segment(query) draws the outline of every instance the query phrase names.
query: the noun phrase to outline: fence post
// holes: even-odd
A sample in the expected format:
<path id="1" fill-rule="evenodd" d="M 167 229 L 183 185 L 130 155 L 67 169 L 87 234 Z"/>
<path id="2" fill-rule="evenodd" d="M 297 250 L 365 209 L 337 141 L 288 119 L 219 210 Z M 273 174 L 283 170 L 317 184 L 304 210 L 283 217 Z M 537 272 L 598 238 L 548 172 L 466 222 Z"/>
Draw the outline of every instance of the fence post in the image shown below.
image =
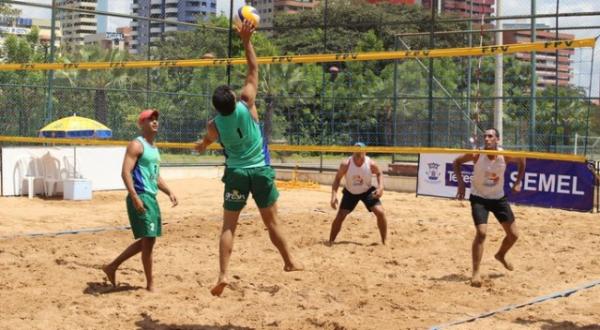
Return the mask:
<path id="1" fill-rule="evenodd" d="M 325 72 L 322 67 L 322 82 L 321 97 L 320 114 L 319 118 L 320 122 L 320 127 L 321 131 L 320 138 L 320 145 L 323 145 L 324 139 L 324 132 L 325 130 L 323 116 L 323 109 L 325 101 L 325 86 L 326 88 Z M 323 52 L 326 53 L 327 51 L 327 34 L 328 4 L 328 0 L 325 0 L 324 13 L 323 17 L 324 23 L 323 48 Z M 320 161 L 319 172 L 322 173 L 323 169 L 323 151 L 320 154 Z"/>
<path id="2" fill-rule="evenodd" d="M 529 147 L 530 151 L 536 150 L 535 149 L 536 117 L 536 100 L 537 86 L 536 63 L 536 52 L 531 52 L 531 88 L 530 107 L 529 130 Z M 536 42 L 536 0 L 531 0 L 531 42 Z"/>
<path id="3" fill-rule="evenodd" d="M 397 146 L 397 103 L 398 99 L 397 86 L 398 61 L 398 60 L 395 60 L 394 63 L 393 90 L 393 110 L 392 117 L 393 115 L 392 136 L 392 142 L 394 147 Z M 398 37 L 396 34 L 394 37 L 394 51 L 397 51 L 398 47 Z M 392 163 L 396 162 L 395 161 L 395 154 L 392 154 Z"/>
<path id="4" fill-rule="evenodd" d="M 558 141 L 557 137 L 558 133 L 558 112 L 559 114 L 558 106 L 559 72 L 559 52 L 558 48 L 555 52 L 555 75 L 554 98 L 554 137 L 550 140 L 554 142 L 554 152 L 557 152 L 558 146 Z M 558 31 L 559 23 L 558 17 L 559 13 L 559 0 L 556 0 L 556 12 L 555 23 L 556 27 L 555 34 L 555 40 L 559 40 L 559 29 Z"/>
<path id="5" fill-rule="evenodd" d="M 590 126 L 589 124 L 590 120 L 590 116 L 592 101 L 592 87 L 593 73 L 594 65 L 595 49 L 595 45 L 592 49 L 592 53 L 590 69 L 590 78 L 588 90 L 588 103 L 586 119 L 586 130 L 584 142 L 584 155 L 587 155 L 587 150 L 589 138 L 589 130 Z"/>
<path id="6" fill-rule="evenodd" d="M 429 58 L 429 63 L 428 91 L 429 92 L 428 99 L 429 103 L 428 110 L 428 145 L 429 147 L 433 146 L 433 110 L 434 106 L 433 97 L 433 77 L 434 73 L 433 62 L 433 58 Z M 435 38 L 434 34 L 435 28 L 436 0 L 432 0 L 431 9 L 431 19 L 430 42 L 430 49 L 435 49 Z"/>
<path id="7" fill-rule="evenodd" d="M 233 0 L 230 0 L 230 10 L 229 23 L 228 44 L 228 50 L 227 54 L 228 58 L 232 58 L 232 38 L 233 30 L 232 25 L 234 8 L 233 10 L 234 2 Z M 231 81 L 231 65 L 229 64 L 228 63 L 226 71 L 227 77 L 227 85 L 230 85 Z"/>
<path id="8" fill-rule="evenodd" d="M 502 53 L 495 56 L 495 96 L 494 103 L 495 101 L 494 112 L 494 127 L 497 129 L 502 141 L 504 139 L 503 124 L 503 72 L 503 61 L 504 57 Z M 496 23 L 500 31 L 496 32 L 496 44 L 502 45 L 503 43 L 502 21 L 498 20 Z M 496 16 L 501 16 L 501 0 L 496 0 Z"/>
<path id="9" fill-rule="evenodd" d="M 53 118 L 53 104 L 52 100 L 53 90 L 54 70 L 50 70 L 48 74 L 48 84 L 47 93 L 45 123 L 51 122 Z M 55 56 L 55 44 L 56 36 L 55 32 L 56 26 L 56 0 L 52 0 L 51 19 L 51 24 L 50 47 L 50 52 L 49 63 L 53 63 Z"/>

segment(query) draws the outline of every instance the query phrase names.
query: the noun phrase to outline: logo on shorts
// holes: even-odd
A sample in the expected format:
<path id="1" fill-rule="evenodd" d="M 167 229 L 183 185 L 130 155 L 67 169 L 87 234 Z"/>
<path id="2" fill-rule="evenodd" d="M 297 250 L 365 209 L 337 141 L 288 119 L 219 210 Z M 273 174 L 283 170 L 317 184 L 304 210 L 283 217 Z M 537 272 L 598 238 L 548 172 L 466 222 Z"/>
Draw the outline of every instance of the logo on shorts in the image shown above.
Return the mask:
<path id="1" fill-rule="evenodd" d="M 227 201 L 238 202 L 245 201 L 246 197 L 237 190 L 233 189 L 232 192 L 226 192 L 225 195 L 225 200 Z"/>
<path id="2" fill-rule="evenodd" d="M 430 182 L 431 183 L 436 183 L 440 182 L 440 179 L 441 175 L 439 167 L 440 167 L 440 164 L 433 162 L 432 163 L 428 163 L 426 164 L 427 166 L 425 170 L 426 177 L 426 181 Z"/>

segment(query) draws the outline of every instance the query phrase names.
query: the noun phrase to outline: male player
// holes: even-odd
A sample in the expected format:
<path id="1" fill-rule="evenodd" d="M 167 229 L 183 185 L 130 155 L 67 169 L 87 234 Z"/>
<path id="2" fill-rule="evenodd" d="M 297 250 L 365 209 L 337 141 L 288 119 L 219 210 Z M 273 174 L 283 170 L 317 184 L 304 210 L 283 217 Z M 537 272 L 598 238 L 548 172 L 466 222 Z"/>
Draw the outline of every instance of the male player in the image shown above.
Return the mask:
<path id="1" fill-rule="evenodd" d="M 160 154 L 154 142 L 159 126 L 158 120 L 159 112 L 152 109 L 141 111 L 138 118 L 138 125 L 141 130 L 142 135 L 131 141 L 127 147 L 122 168 L 122 177 L 128 193 L 126 200 L 130 224 L 136 241 L 123 251 L 114 261 L 102 268 L 112 285 L 116 286 L 116 271 L 123 262 L 140 252 L 142 256 L 142 261 L 147 283 L 146 289 L 153 292 L 152 259 L 152 253 L 156 238 L 162 235 L 162 227 L 160 210 L 156 195 L 159 189 L 169 196 L 173 207 L 178 204 L 177 199 L 160 175 L 159 167 L 160 161 Z"/>
<path id="2" fill-rule="evenodd" d="M 472 259 L 473 269 L 471 281 L 472 286 L 481 287 L 480 265 L 483 254 L 484 242 L 486 237 L 488 216 L 491 211 L 505 230 L 506 235 L 495 257 L 504 267 L 510 271 L 514 269 L 513 265 L 506 260 L 506 254 L 516 242 L 519 236 L 513 213 L 504 192 L 504 176 L 507 163 L 514 162 L 518 164 L 518 173 L 516 181 L 512 189 L 513 194 L 519 191 L 525 171 L 525 159 L 498 155 L 475 154 L 463 154 L 454 160 L 454 172 L 458 180 L 457 199 L 462 200 L 465 195 L 465 184 L 461 171 L 461 165 L 470 161 L 474 162 L 470 199 L 472 215 L 475 226 L 476 233 L 472 246 Z M 498 145 L 500 137 L 496 128 L 490 128 L 484 132 L 484 150 L 499 150 Z"/>
<path id="3" fill-rule="evenodd" d="M 201 142 L 197 143 L 196 150 L 202 152 L 214 141 L 219 140 L 226 156 L 226 168 L 222 180 L 225 184 L 224 199 L 224 219 L 220 241 L 219 255 L 220 271 L 217 283 L 210 292 L 215 296 L 220 296 L 228 284 L 228 264 L 232 252 L 234 236 L 239 216 L 246 203 L 248 197 L 251 192 L 258 207 L 263 221 L 268 230 L 270 239 L 279 251 L 283 259 L 285 271 L 303 270 L 303 266 L 292 258 L 288 246 L 276 217 L 276 204 L 279 194 L 275 185 L 275 173 L 270 164 L 268 150 L 263 138 L 255 103 L 258 87 L 258 66 L 255 51 L 250 40 L 255 28 L 246 20 L 239 31 L 245 51 L 248 68 L 247 76 L 239 100 L 230 86 L 223 85 L 216 88 L 211 101 L 219 114 L 207 124 L 207 132 Z"/>
<path id="4" fill-rule="evenodd" d="M 346 159 L 341 163 L 332 186 L 331 205 L 333 209 L 337 208 L 338 201 L 337 194 L 341 179 L 345 176 L 345 187 L 343 190 L 343 195 L 339 210 L 332 224 L 329 241 L 330 246 L 333 244 L 347 215 L 353 211 L 359 201 L 362 201 L 369 212 L 373 212 L 376 216 L 377 220 L 377 225 L 380 232 L 382 244 L 386 244 L 387 222 L 384 210 L 380 200 L 383 194 L 384 187 L 383 180 L 383 175 L 375 161 L 368 157 L 365 152 L 355 152 L 352 156 Z M 372 177 L 374 173 L 377 178 L 377 187 L 372 186 Z M 365 147 L 365 143 L 357 142 L 355 146 Z"/>

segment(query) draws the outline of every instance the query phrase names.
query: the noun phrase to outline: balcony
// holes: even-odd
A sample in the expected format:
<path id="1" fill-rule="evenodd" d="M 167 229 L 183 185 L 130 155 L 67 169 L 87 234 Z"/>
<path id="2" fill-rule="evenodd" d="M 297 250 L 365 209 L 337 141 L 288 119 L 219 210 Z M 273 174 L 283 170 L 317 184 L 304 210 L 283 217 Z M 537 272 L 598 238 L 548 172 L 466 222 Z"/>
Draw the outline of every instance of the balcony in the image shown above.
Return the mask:
<path id="1" fill-rule="evenodd" d="M 97 22 L 95 18 L 81 17 L 80 18 L 74 19 L 73 22 L 78 23 L 86 23 L 93 24 L 93 25 L 97 24 Z"/>

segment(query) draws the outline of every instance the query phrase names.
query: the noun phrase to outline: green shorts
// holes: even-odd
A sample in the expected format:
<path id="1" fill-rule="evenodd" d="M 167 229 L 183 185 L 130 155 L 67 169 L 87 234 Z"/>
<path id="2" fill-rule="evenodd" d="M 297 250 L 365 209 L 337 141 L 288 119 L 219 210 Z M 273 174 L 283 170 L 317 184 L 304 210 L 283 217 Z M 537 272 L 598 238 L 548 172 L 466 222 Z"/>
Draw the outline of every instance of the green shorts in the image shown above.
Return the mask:
<path id="1" fill-rule="evenodd" d="M 253 198 L 259 208 L 265 208 L 271 206 L 277 201 L 279 194 L 275 184 L 275 172 L 271 166 L 253 168 L 227 168 L 223 176 L 222 180 L 225 184 L 224 197 L 224 202 L 223 206 L 225 210 L 232 211 L 238 211 L 243 209 L 246 204 L 249 194 L 252 193 Z"/>
<path id="2" fill-rule="evenodd" d="M 162 228 L 160 209 L 155 195 L 144 193 L 138 194 L 144 205 L 145 213 L 141 213 L 136 210 L 129 194 L 126 199 L 128 215 L 132 231 L 135 239 L 146 237 L 158 237 L 162 235 L 161 226 Z"/>

